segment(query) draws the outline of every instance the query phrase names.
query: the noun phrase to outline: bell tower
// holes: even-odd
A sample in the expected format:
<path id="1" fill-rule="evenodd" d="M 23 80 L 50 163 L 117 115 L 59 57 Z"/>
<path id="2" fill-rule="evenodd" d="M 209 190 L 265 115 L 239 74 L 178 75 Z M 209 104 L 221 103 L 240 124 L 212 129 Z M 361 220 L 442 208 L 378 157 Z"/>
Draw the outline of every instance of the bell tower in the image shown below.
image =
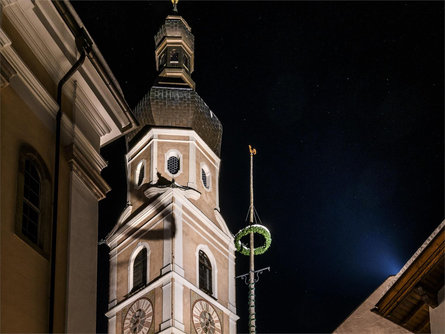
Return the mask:
<path id="1" fill-rule="evenodd" d="M 191 74 L 194 69 L 194 37 L 191 32 L 191 28 L 183 18 L 176 13 L 168 16 L 155 37 L 156 51 L 155 49 L 156 67 L 159 73 L 157 84 L 170 84 L 187 87 L 195 88 L 195 83 L 191 78 Z"/>
<path id="2" fill-rule="evenodd" d="M 128 151 L 125 157 L 127 166 L 127 204 L 114 228 L 105 239 L 110 249 L 110 280 L 108 322 L 109 333 L 186 333 L 231 334 L 236 333 L 235 269 L 234 239 L 220 213 L 219 200 L 219 179 L 222 126 L 217 117 L 195 91 L 195 84 L 191 77 L 194 67 L 194 37 L 186 21 L 176 11 L 168 16 L 155 37 L 155 56 L 158 75 L 153 86 L 135 108 L 134 113 L 140 124 L 139 128 L 127 136 Z"/>

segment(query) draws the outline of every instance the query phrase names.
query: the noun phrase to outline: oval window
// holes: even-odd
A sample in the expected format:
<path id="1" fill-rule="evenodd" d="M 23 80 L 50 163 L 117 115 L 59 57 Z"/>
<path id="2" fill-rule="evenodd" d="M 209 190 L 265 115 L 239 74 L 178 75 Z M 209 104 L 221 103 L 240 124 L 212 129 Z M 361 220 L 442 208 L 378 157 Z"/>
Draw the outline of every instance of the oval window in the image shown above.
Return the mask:
<path id="1" fill-rule="evenodd" d="M 176 156 L 170 156 L 167 161 L 167 169 L 170 174 L 175 175 L 179 172 L 180 168 L 180 159 Z"/>
<path id="2" fill-rule="evenodd" d="M 207 166 L 203 165 L 201 167 L 201 179 L 204 187 L 208 190 L 210 189 L 211 181 L 211 175 L 209 170 Z"/>
<path id="3" fill-rule="evenodd" d="M 140 186 L 143 182 L 145 175 L 145 164 L 142 162 L 140 162 L 136 170 L 136 182 L 137 186 Z"/>

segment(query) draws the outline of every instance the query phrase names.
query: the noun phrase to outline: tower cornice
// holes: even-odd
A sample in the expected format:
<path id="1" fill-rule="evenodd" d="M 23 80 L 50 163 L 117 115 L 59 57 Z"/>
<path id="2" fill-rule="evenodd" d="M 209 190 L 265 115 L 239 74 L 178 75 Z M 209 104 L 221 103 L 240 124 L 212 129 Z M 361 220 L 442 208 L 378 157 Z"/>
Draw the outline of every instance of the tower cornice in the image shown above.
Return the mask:
<path id="1" fill-rule="evenodd" d="M 158 32 L 155 36 L 155 42 L 157 47 L 165 37 L 170 35 L 177 36 L 182 36 L 179 34 L 180 30 L 176 29 L 171 29 L 174 28 L 166 24 L 170 21 L 179 21 L 185 26 L 179 28 L 186 28 L 183 31 L 185 35 L 184 35 L 192 50 L 194 47 L 194 37 L 191 32 L 191 28 L 182 16 L 178 15 L 168 15 L 165 20 L 164 24 L 163 24 Z"/>
<path id="2" fill-rule="evenodd" d="M 116 305 L 108 311 L 105 315 L 109 318 L 115 316 L 118 312 L 138 299 L 143 296 L 149 291 L 162 286 L 167 282 L 174 280 L 179 282 L 196 293 L 202 298 L 206 300 L 217 307 L 235 321 L 239 319 L 239 318 L 236 314 L 216 300 L 198 288 L 193 284 L 177 273 L 173 271 L 171 271 L 161 276 L 153 282 L 130 297 L 124 300 Z"/>
<path id="3" fill-rule="evenodd" d="M 146 227 L 153 223 L 156 217 L 169 215 L 172 210 L 172 206 L 174 197 L 178 201 L 204 224 L 210 230 L 214 232 L 217 237 L 230 246 L 230 252 L 234 251 L 233 242 L 233 237 L 230 233 L 225 221 L 217 219 L 217 222 L 213 221 L 203 213 L 185 196 L 184 191 L 179 188 L 167 188 L 155 201 L 148 205 L 140 212 L 135 216 L 126 221 L 119 222 L 106 238 L 106 242 L 111 251 L 123 246 L 127 247 L 125 240 L 130 239 L 136 242 L 134 236 Z M 225 226 L 219 227 L 217 223 L 224 223 Z M 143 221 L 147 221 L 143 225 L 139 226 Z M 220 247 L 225 248 L 221 244 Z M 152 216 L 154 212 L 156 215 Z"/>
<path id="4" fill-rule="evenodd" d="M 153 127 L 132 147 L 130 149 L 126 155 L 127 162 L 131 162 L 143 148 L 153 140 L 159 140 L 157 137 L 162 134 L 184 136 L 190 138 L 187 140 L 175 140 L 178 142 L 184 142 L 189 143 L 194 142 L 199 144 L 198 147 L 204 155 L 208 156 L 209 160 L 215 162 L 215 167 L 219 168 L 221 160 L 215 153 L 199 135 L 194 130 L 190 129 L 164 128 Z"/>

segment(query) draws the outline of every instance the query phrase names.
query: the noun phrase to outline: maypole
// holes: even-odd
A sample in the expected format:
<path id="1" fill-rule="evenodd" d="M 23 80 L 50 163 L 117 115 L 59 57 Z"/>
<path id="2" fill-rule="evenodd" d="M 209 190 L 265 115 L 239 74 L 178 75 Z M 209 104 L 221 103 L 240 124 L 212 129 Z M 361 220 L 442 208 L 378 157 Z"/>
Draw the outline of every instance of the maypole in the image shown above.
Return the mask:
<path id="1" fill-rule="evenodd" d="M 270 247 L 271 241 L 271 235 L 267 228 L 260 224 L 255 224 L 254 194 L 253 183 L 253 158 L 257 151 L 249 145 L 250 159 L 250 196 L 249 219 L 249 225 L 237 233 L 235 237 L 235 244 L 237 251 L 244 255 L 249 255 L 250 259 L 250 269 L 248 274 L 241 275 L 236 278 L 248 278 L 249 296 L 248 295 L 249 309 L 249 334 L 255 334 L 256 332 L 255 294 L 255 284 L 258 280 L 258 275 L 265 270 L 270 270 L 270 268 L 265 268 L 255 271 L 254 262 L 254 256 L 262 254 Z M 263 246 L 255 248 L 254 241 L 254 234 L 256 233 L 262 234 L 265 239 L 265 243 Z M 241 243 L 241 238 L 248 235 L 250 238 L 250 243 L 248 247 Z M 255 279 L 255 274 L 257 275 L 257 279 Z"/>
<path id="2" fill-rule="evenodd" d="M 255 315 L 255 292 L 254 269 L 254 232 L 250 230 L 250 259 L 249 282 L 249 333 L 255 333 L 256 326 Z M 250 227 L 254 222 L 254 203 L 253 180 L 253 158 L 256 153 L 256 150 L 251 148 L 249 144 L 250 158 L 250 214 L 249 221 Z"/>

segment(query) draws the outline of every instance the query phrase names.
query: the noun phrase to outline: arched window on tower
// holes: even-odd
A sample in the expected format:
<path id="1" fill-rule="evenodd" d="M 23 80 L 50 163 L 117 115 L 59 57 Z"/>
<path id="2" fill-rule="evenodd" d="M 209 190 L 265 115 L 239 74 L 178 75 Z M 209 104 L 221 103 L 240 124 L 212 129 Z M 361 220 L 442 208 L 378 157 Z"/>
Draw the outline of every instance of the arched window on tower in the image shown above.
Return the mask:
<path id="1" fill-rule="evenodd" d="M 133 265 L 133 286 L 132 291 L 134 291 L 146 285 L 147 281 L 147 250 L 145 247 L 140 250 L 135 259 Z"/>
<path id="2" fill-rule="evenodd" d="M 178 63 L 179 61 L 179 53 L 177 49 L 172 49 L 170 53 L 170 62 L 173 63 Z"/>
<path id="3" fill-rule="evenodd" d="M 207 255 L 201 250 L 199 252 L 199 288 L 209 294 L 212 294 L 212 266 L 210 261 Z"/>

